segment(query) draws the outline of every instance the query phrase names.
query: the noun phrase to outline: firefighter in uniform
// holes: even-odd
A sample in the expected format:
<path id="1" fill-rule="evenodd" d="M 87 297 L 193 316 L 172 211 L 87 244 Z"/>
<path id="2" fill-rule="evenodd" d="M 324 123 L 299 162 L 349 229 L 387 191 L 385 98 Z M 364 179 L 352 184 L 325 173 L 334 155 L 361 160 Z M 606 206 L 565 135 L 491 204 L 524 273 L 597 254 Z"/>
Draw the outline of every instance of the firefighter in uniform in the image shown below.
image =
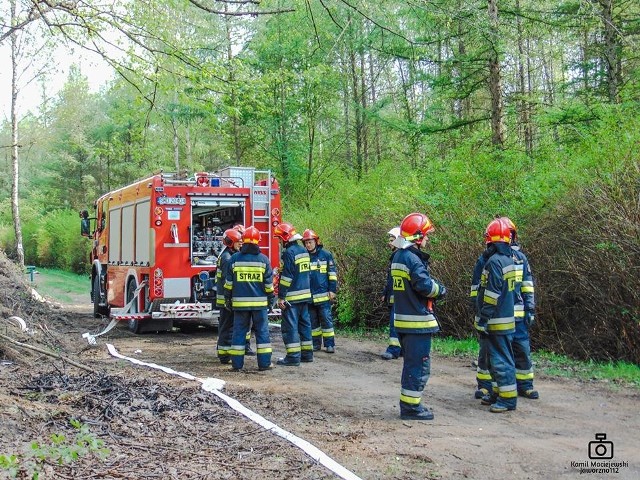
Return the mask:
<path id="1" fill-rule="evenodd" d="M 267 312 L 272 303 L 274 297 L 273 274 L 269 259 L 260 252 L 259 243 L 262 236 L 256 227 L 251 226 L 246 229 L 243 235 L 243 244 L 240 250 L 231 257 L 226 273 L 224 288 L 225 303 L 226 307 L 232 309 L 234 318 L 233 326 L 232 343 L 229 352 L 233 369 L 240 370 L 244 367 L 245 345 L 246 334 L 250 331 L 252 321 L 256 331 L 257 358 L 258 369 L 262 371 L 272 368 L 271 360 L 272 350 L 269 335 Z"/>
<path id="2" fill-rule="evenodd" d="M 303 233 L 302 240 L 310 256 L 310 288 L 313 302 L 309 305 L 309 312 L 312 330 L 313 351 L 320 351 L 323 345 L 327 353 L 335 353 L 335 338 L 331 307 L 336 298 L 337 288 L 337 273 L 334 259 L 331 253 L 323 248 L 317 235 L 312 229 L 306 229 Z"/>
<path id="3" fill-rule="evenodd" d="M 432 334 L 440 330 L 432 308 L 433 300 L 443 297 L 446 292 L 445 287 L 430 277 L 429 269 L 429 255 L 421 250 L 428 241 L 427 234 L 433 231 L 433 227 L 428 217 L 421 213 L 411 213 L 403 219 L 400 228 L 404 243 L 393 255 L 391 267 L 392 285 L 394 298 L 393 315 L 394 326 L 400 341 L 404 360 L 401 380 L 400 415 L 403 420 L 432 420 L 434 416 L 431 410 L 425 409 L 422 403 L 422 394 L 430 375 L 430 354 Z"/>
<path id="4" fill-rule="evenodd" d="M 231 257 L 235 252 L 239 251 L 242 245 L 242 233 L 236 228 L 226 230 L 223 234 L 223 243 L 225 247 L 219 255 L 217 260 L 216 279 L 216 287 L 217 291 L 216 302 L 216 306 L 220 309 L 219 316 L 217 347 L 217 353 L 219 361 L 224 364 L 228 364 L 230 361 L 229 351 L 231 347 L 233 324 L 233 313 L 225 308 L 224 287 L 226 276 L 226 271 Z"/>
<path id="5" fill-rule="evenodd" d="M 483 397 L 481 403 L 485 405 L 491 405 L 490 412 L 500 413 L 516 409 L 517 393 L 513 352 L 511 343 L 515 329 L 514 311 L 516 271 L 510 246 L 510 228 L 502 219 L 496 219 L 489 223 L 485 232 L 486 244 L 494 243 L 495 251 L 487 260 L 482 271 L 477 296 L 477 304 L 478 318 L 475 325 L 477 331 L 482 335 L 487 335 L 489 364 L 492 380 L 492 390 L 490 394 Z"/>
<path id="6" fill-rule="evenodd" d="M 401 348 L 399 339 L 393 324 L 393 320 L 392 311 L 394 299 L 392 285 L 392 280 L 391 273 L 389 268 L 387 272 L 387 277 L 385 287 L 383 291 L 383 302 L 388 306 L 389 312 L 389 339 L 387 349 L 381 356 L 385 360 L 396 359 L 401 356 Z M 392 243 L 400 236 L 400 227 L 395 227 L 388 231 L 388 244 L 392 252 L 392 253 L 389 259 L 389 267 L 394 253 L 397 249 Z"/>
<path id="7" fill-rule="evenodd" d="M 479 351 L 477 363 L 476 378 L 477 387 L 474 395 L 476 399 L 481 399 L 492 391 L 492 383 L 491 374 L 489 370 L 489 348 L 488 337 L 486 334 L 478 332 Z M 489 243 L 484 251 L 479 257 L 475 265 L 472 276 L 472 282 L 470 294 L 470 299 L 475 312 L 474 325 L 477 325 L 479 318 L 479 313 L 477 299 L 478 290 L 480 285 L 481 275 L 487 260 L 496 252 L 495 244 Z"/>
<path id="8" fill-rule="evenodd" d="M 512 343 L 516 372 L 516 379 L 518 395 L 530 399 L 539 399 L 539 394 L 533 387 L 534 372 L 531 357 L 529 329 L 534 322 L 535 314 L 534 281 L 528 260 L 517 242 L 517 230 L 515 224 L 507 217 L 500 218 L 510 227 L 510 243 L 516 268 L 515 299 L 514 309 L 516 325 Z"/>
<path id="9" fill-rule="evenodd" d="M 302 238 L 290 223 L 280 223 L 274 229 L 274 236 L 280 239 L 283 249 L 278 290 L 278 299 L 277 304 L 282 313 L 281 331 L 286 351 L 286 356 L 277 360 L 277 365 L 294 366 L 299 366 L 301 362 L 313 362 L 313 348 L 311 330 L 311 325 L 308 308 L 311 297 L 309 272 L 310 268 L 310 257 L 308 251 L 297 242 Z"/>
<path id="10" fill-rule="evenodd" d="M 253 331 L 255 336 L 255 327 L 252 325 L 250 330 L 247 332 L 246 336 L 245 355 L 255 355 L 255 351 L 252 350 L 250 341 L 251 337 L 251 332 Z M 235 224 L 232 228 L 239 231 L 243 236 L 245 231 L 245 227 L 241 224 Z"/>

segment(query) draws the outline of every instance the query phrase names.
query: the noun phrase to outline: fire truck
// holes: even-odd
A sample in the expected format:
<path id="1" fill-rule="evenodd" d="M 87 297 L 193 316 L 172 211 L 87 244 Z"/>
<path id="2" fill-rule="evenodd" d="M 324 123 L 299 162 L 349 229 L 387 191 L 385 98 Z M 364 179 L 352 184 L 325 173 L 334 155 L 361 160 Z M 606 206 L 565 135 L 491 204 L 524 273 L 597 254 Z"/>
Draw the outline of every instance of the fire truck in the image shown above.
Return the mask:
<path id="1" fill-rule="evenodd" d="M 217 257 L 224 247 L 222 239 L 225 230 L 238 224 L 255 226 L 262 234 L 261 251 L 269 258 L 274 269 L 279 265 L 279 243 L 272 233 L 274 227 L 281 222 L 281 203 L 279 186 L 271 171 L 244 167 L 228 167 L 216 172 L 200 172 L 189 178 L 169 173 L 159 173 L 103 195 L 94 203 L 95 213 L 92 218 L 87 211 L 81 212 L 81 232 L 92 239 L 91 260 L 91 295 L 94 317 L 107 316 L 116 321 L 126 321 L 130 330 L 135 333 L 170 330 L 175 327 L 187 330 L 202 325 L 216 326 L 220 312 L 214 308 L 217 293 L 215 279 Z"/>

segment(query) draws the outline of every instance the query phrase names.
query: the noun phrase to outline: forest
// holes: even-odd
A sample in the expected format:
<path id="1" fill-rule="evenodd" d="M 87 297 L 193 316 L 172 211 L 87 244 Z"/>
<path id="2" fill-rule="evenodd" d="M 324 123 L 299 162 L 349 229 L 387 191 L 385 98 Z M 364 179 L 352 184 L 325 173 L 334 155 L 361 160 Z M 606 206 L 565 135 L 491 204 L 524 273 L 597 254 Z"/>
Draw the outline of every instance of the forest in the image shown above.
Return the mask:
<path id="1" fill-rule="evenodd" d="M 385 233 L 412 211 L 426 212 L 436 227 L 431 239 L 432 274 L 448 287 L 447 299 L 436 308 L 445 335 L 461 338 L 472 336 L 472 314 L 468 299 L 472 268 L 483 247 L 484 228 L 496 214 L 512 218 L 536 279 L 537 320 L 532 332 L 533 346 L 583 359 L 640 361 L 640 3 L 630 0 L 377 0 L 113 0 L 0 0 L 0 45 L 6 53 L 1 74 L 11 77 L 11 89 L 0 93 L 11 107 L 0 122 L 0 246 L 15 262 L 87 273 L 89 241 L 80 236 L 78 211 L 92 206 L 97 196 L 159 170 L 183 172 L 212 171 L 230 165 L 270 168 L 282 186 L 284 219 L 300 229 L 313 228 L 337 260 L 339 272 L 338 328 L 384 329 L 388 313 L 380 298 L 389 258 Z M 60 92 L 47 91 L 54 49 L 98 53 L 113 71 L 112 81 L 98 91 L 92 91 L 85 72 L 73 65 Z M 23 114 L 19 107 L 28 83 L 40 85 L 39 108 Z"/>

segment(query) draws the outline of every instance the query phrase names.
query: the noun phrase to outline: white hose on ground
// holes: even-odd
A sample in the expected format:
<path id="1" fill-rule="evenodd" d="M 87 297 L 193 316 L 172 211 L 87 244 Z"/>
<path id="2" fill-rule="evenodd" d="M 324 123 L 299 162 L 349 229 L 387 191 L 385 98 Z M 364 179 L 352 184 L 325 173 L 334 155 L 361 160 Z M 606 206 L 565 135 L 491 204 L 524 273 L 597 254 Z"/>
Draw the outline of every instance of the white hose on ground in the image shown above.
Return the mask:
<path id="1" fill-rule="evenodd" d="M 7 319 L 15 321 L 23 332 L 27 332 L 28 330 L 26 323 L 23 319 L 17 316 L 11 316 Z"/>
<path id="2" fill-rule="evenodd" d="M 115 357 L 120 359 L 127 360 L 135 364 L 161 370 L 166 373 L 179 376 L 186 379 L 199 381 L 202 385 L 203 389 L 217 396 L 226 402 L 230 407 L 264 428 L 287 440 L 302 450 L 317 462 L 324 466 L 341 478 L 345 480 L 362 480 L 358 476 L 338 463 L 312 444 L 281 428 L 263 417 L 257 413 L 249 409 L 236 400 L 224 394 L 220 391 L 224 386 L 225 382 L 221 379 L 209 378 L 202 379 L 187 373 L 176 371 L 168 367 L 146 362 L 119 354 L 113 345 L 106 344 L 110 354 Z"/>

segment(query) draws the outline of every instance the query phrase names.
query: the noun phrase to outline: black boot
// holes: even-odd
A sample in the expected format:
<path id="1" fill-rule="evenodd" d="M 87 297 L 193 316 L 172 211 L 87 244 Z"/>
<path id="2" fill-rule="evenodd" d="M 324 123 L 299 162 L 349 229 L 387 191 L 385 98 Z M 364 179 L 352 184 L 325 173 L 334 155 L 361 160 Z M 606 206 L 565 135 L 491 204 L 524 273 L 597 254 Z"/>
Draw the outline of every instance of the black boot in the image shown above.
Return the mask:
<path id="1" fill-rule="evenodd" d="M 407 412 L 401 414 L 401 419 L 406 420 L 434 420 L 434 413 L 430 410 L 426 409 L 419 412 Z"/>

